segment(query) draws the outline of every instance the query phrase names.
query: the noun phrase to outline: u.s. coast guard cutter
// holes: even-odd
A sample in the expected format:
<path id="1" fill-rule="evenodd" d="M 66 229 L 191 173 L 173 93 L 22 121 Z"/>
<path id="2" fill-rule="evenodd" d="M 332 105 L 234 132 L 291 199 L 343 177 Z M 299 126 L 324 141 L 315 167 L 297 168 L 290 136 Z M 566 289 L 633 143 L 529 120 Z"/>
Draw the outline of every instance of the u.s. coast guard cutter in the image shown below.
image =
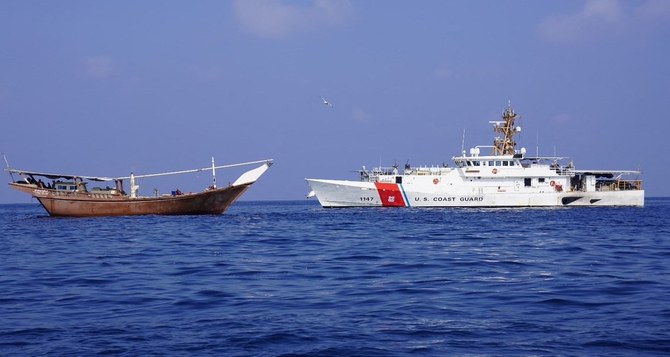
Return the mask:
<path id="1" fill-rule="evenodd" d="M 478 146 L 471 149 L 468 157 L 464 150 L 461 156 L 453 157 L 453 168 L 446 165 L 412 168 L 407 164 L 401 173 L 396 165 L 388 168 L 378 167 L 371 170 L 359 169 L 360 181 L 345 180 L 306 179 L 312 190 L 308 196 L 316 196 L 323 207 L 358 207 L 363 206 L 418 207 L 528 207 L 577 206 L 644 206 L 644 193 L 638 171 L 614 170 L 576 170 L 571 161 L 564 165 L 565 157 L 528 157 L 524 147 L 517 151 L 514 137 L 521 129 L 514 125 L 517 115 L 509 105 L 502 114 L 502 121 L 492 121 L 494 131 L 500 135 L 494 139 L 491 155 L 480 155 L 480 149 L 490 146 Z"/>

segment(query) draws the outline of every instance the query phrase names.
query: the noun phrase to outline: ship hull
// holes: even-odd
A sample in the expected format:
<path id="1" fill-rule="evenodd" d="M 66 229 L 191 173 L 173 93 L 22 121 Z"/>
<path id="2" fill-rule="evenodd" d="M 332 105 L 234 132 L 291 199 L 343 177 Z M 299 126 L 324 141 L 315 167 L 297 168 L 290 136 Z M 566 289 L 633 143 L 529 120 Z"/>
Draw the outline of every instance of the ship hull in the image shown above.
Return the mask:
<path id="1" fill-rule="evenodd" d="M 86 192 L 60 192 L 52 190 L 33 188 L 20 184 L 10 184 L 13 188 L 33 195 L 51 216 L 74 217 L 147 215 L 182 215 L 221 214 L 243 193 L 250 187 L 251 183 L 242 185 L 210 190 L 197 193 L 174 196 L 144 197 L 131 198 L 127 196 L 90 193 Z"/>
<path id="2" fill-rule="evenodd" d="M 306 179 L 312 190 L 307 197 L 316 196 L 323 207 L 360 207 L 365 206 L 388 207 L 552 207 L 575 206 L 644 206 L 644 193 L 641 180 L 627 178 L 631 175 L 639 175 L 640 171 L 622 170 L 577 170 L 571 161 L 565 165 L 562 157 L 527 157 L 525 148 L 516 151 L 515 137 L 522 129 L 514 124 L 518 116 L 509 104 L 499 121 L 490 121 L 496 134 L 492 148 L 492 153 L 488 155 L 481 153 L 485 146 L 470 147 L 470 155 L 462 148 L 461 155 L 452 157 L 453 167 L 444 162 L 440 165 L 413 167 L 407 163 L 402 172 L 396 163 L 391 167 L 375 167 L 368 171 L 364 166 L 359 171 L 360 181 Z"/>
<path id="3" fill-rule="evenodd" d="M 220 166 L 214 166 L 213 158 L 211 170 L 259 163 L 263 164 L 242 174 L 231 184 L 223 188 L 217 188 L 213 185 L 201 192 L 184 194 L 177 190 L 170 195 L 147 197 L 137 196 L 137 187 L 134 183 L 135 176 L 143 178 L 197 172 L 211 169 L 206 168 L 136 176 L 130 175 L 131 195 L 126 195 L 123 191 L 120 181 L 127 178 L 106 178 L 57 174 L 11 169 L 5 170 L 30 178 L 8 183 L 10 188 L 29 194 L 38 200 L 50 216 L 80 217 L 103 216 L 158 215 L 184 215 L 221 214 L 242 194 L 263 175 L 272 164 L 272 160 L 267 160 Z M 83 180 L 100 181 L 116 180 L 116 188 L 98 188 L 88 191 Z M 65 178 L 73 181 L 54 181 L 53 185 L 44 185 L 43 180 L 35 181 L 34 176 L 56 179 Z"/>
<path id="4" fill-rule="evenodd" d="M 644 190 L 627 191 L 559 192 L 553 189 L 533 189 L 525 190 L 517 186 L 506 187 L 494 186 L 443 185 L 430 183 L 439 181 L 437 177 L 433 178 L 429 176 L 423 180 L 429 183 L 389 183 L 337 180 L 307 179 L 312 190 L 323 207 L 480 207 L 551 207 L 574 206 L 644 206 Z"/>

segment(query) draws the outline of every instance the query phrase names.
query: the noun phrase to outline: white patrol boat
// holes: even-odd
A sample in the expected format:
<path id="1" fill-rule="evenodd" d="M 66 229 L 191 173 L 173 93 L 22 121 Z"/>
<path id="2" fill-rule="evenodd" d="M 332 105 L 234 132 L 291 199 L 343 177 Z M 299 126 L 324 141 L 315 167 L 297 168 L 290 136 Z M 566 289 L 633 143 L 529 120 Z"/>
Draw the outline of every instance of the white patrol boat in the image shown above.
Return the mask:
<path id="1" fill-rule="evenodd" d="M 322 207 L 359 207 L 363 206 L 392 207 L 543 207 L 566 206 L 644 206 L 644 196 L 638 171 L 612 170 L 576 170 L 572 162 L 564 163 L 567 158 L 555 157 L 527 157 L 525 147 L 515 151 L 516 144 L 513 137 L 522 129 L 514 125 L 517 115 L 509 105 L 503 112 L 502 121 L 492 121 L 494 131 L 501 136 L 495 138 L 493 146 L 478 146 L 471 149 L 468 157 L 463 149 L 462 156 L 453 157 L 453 168 L 445 164 L 435 167 L 423 167 L 413 168 L 408 165 L 400 173 L 397 165 L 388 168 L 380 167 L 369 170 L 365 169 L 359 170 L 360 180 L 356 181 L 346 180 L 306 179 L 312 190 L 307 197 L 316 196 Z M 492 148 L 492 155 L 480 155 L 481 148 Z M 631 180 L 623 178 L 634 176 Z"/>

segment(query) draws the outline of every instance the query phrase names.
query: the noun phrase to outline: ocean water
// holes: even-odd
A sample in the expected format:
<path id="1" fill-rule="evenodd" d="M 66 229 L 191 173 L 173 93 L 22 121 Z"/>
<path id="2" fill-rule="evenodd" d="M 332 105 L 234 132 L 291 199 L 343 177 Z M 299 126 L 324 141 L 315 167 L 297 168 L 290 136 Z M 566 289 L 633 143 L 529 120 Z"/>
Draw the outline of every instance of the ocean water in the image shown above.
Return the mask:
<path id="1" fill-rule="evenodd" d="M 274 356 L 670 356 L 670 198 L 650 198 L 644 208 L 477 209 L 323 209 L 313 201 L 285 202 L 238 202 L 223 216 L 80 218 L 49 218 L 38 204 L 0 205 L 0 356 L 167 355 Z"/>

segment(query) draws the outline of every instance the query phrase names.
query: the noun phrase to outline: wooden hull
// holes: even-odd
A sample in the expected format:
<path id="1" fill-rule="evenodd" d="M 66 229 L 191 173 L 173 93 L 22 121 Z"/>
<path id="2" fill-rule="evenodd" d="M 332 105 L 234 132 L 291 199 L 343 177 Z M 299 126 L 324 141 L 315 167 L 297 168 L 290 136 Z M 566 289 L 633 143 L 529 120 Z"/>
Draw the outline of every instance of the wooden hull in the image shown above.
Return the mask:
<path id="1" fill-rule="evenodd" d="M 210 214 L 221 214 L 243 193 L 250 187 L 251 183 L 223 188 L 208 190 L 197 193 L 174 196 L 144 197 L 132 198 L 122 195 L 99 194 L 88 192 L 61 192 L 54 190 L 36 188 L 32 185 L 10 183 L 11 187 L 20 191 L 32 194 L 51 216 L 62 216 L 79 217 L 102 216 L 153 215 L 187 215 Z"/>

